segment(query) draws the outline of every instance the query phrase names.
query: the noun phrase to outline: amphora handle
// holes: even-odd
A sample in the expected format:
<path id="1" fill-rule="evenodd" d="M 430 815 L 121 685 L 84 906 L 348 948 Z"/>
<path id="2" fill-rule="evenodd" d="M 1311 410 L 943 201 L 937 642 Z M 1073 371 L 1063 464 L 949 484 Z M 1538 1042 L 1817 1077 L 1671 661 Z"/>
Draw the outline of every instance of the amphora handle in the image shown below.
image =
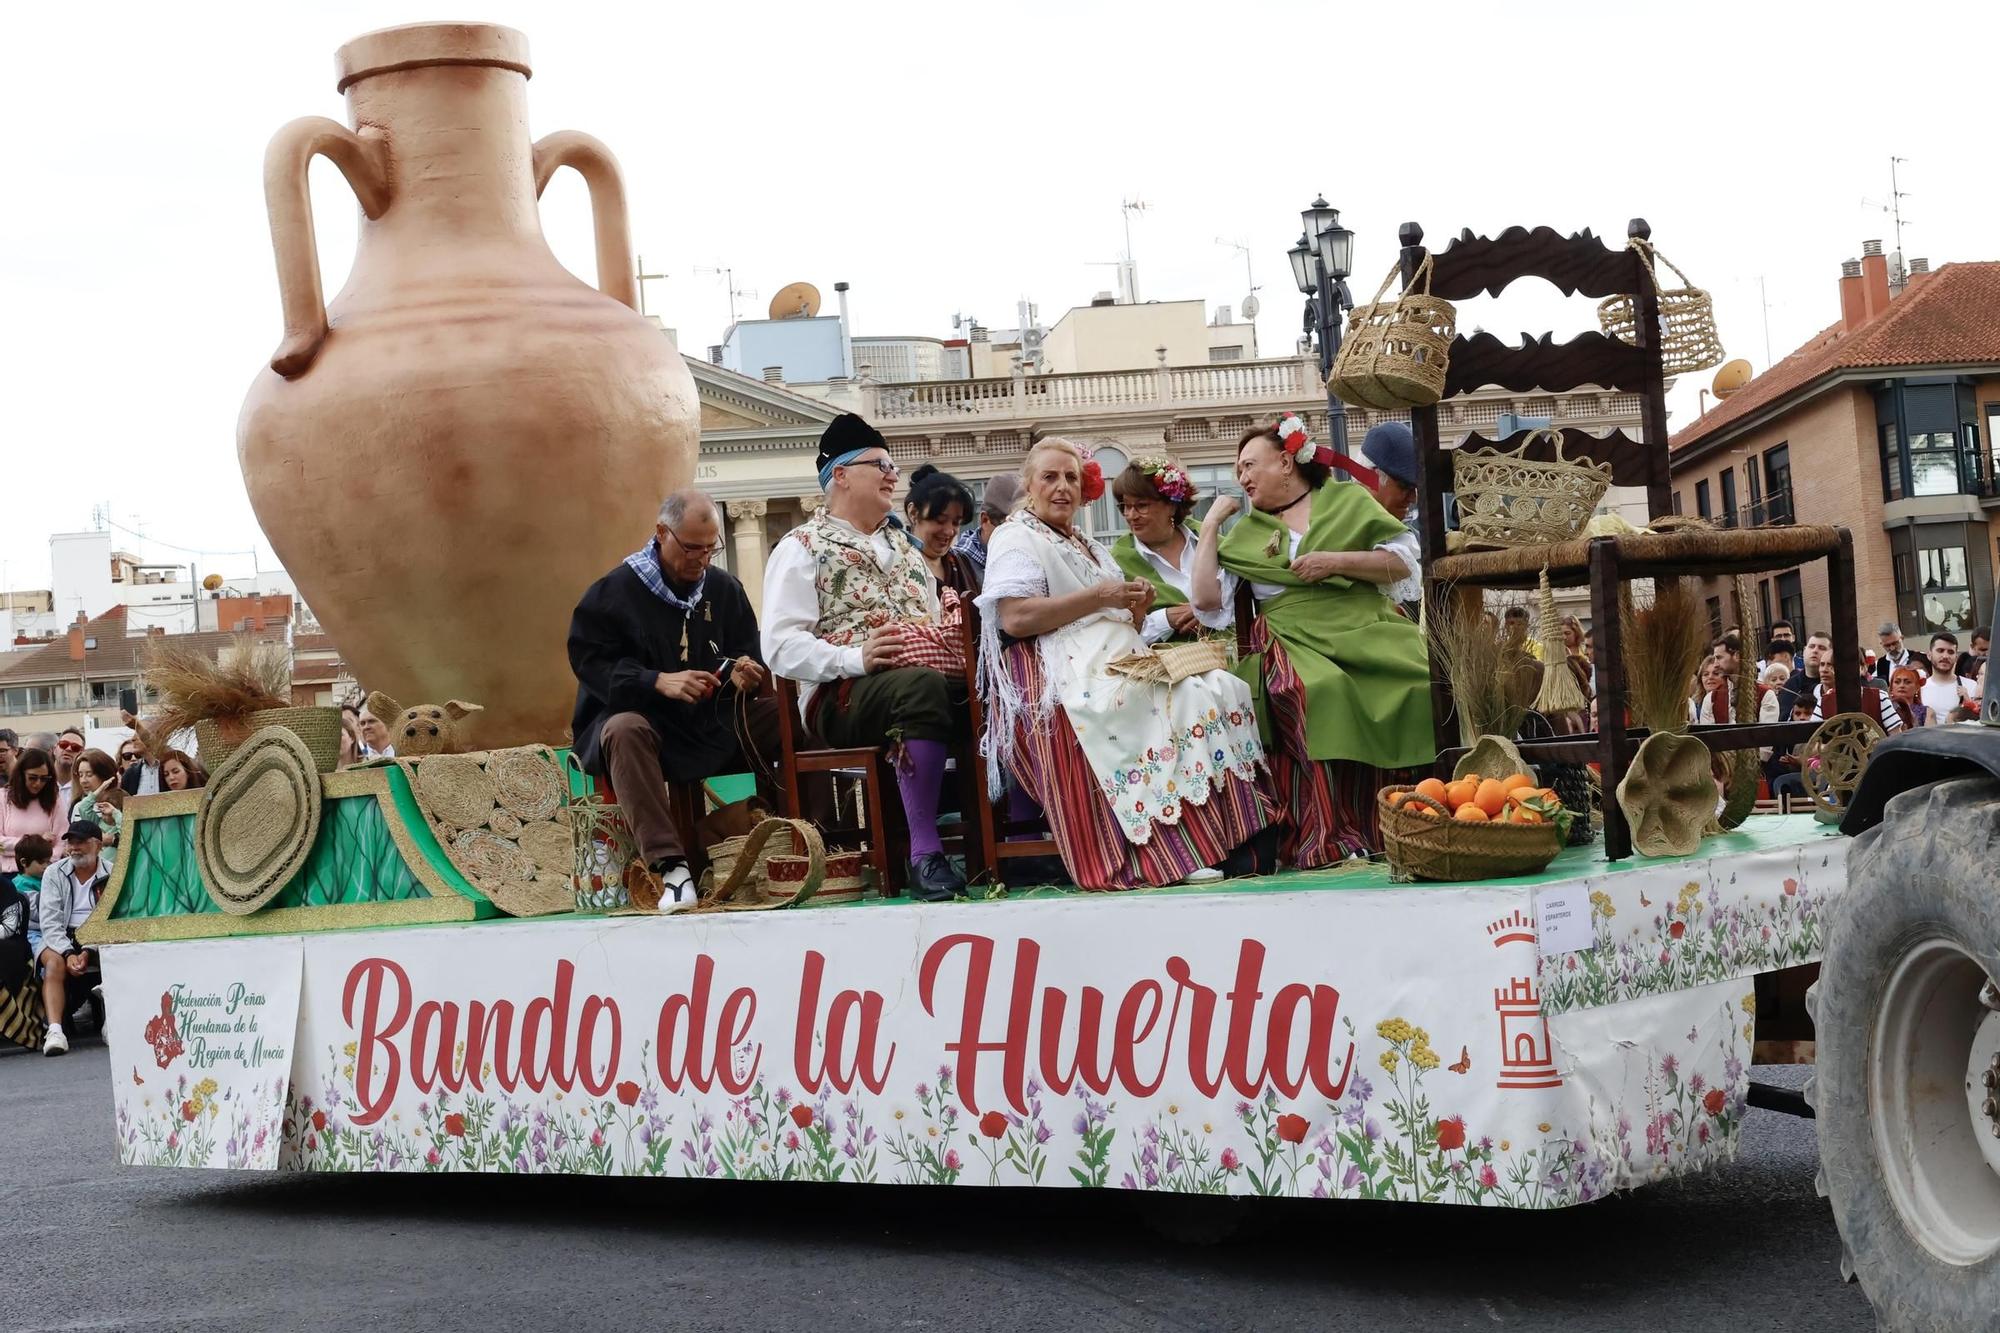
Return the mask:
<path id="1" fill-rule="evenodd" d="M 638 301 L 626 201 L 622 176 L 615 157 L 601 141 L 577 131 L 559 131 L 540 139 L 533 147 L 533 168 L 538 199 L 556 170 L 566 165 L 575 169 L 585 178 L 592 206 L 599 291 L 637 311 Z"/>
<path id="2" fill-rule="evenodd" d="M 304 117 L 288 123 L 273 138 L 264 157 L 265 190 L 284 319 L 284 338 L 271 360 L 272 370 L 289 380 L 310 368 L 329 332 L 308 186 L 308 167 L 313 156 L 325 156 L 337 166 L 355 193 L 367 218 L 378 219 L 390 205 L 387 144 L 380 131 L 372 126 L 357 133 L 325 117 Z"/>

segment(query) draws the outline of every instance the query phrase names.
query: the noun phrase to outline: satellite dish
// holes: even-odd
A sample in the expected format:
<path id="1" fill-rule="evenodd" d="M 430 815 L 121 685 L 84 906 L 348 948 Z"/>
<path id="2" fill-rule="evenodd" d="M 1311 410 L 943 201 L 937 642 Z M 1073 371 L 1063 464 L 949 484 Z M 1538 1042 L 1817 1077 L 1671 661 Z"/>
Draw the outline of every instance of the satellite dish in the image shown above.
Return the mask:
<path id="1" fill-rule="evenodd" d="M 768 311 L 770 320 L 780 320 L 799 318 L 811 318 L 817 314 L 821 305 L 820 293 L 811 283 L 802 281 L 789 284 L 778 292 L 771 300 Z"/>
<path id="2" fill-rule="evenodd" d="M 1717 371 L 1712 383 L 1712 391 L 1718 399 L 1725 399 L 1746 385 L 1752 377 L 1751 363 L 1746 359 L 1738 358 L 1728 362 Z"/>
<path id="3" fill-rule="evenodd" d="M 221 588 L 224 581 L 220 575 L 213 573 L 204 577 L 202 585 L 205 590 L 215 591 Z"/>
<path id="4" fill-rule="evenodd" d="M 1254 321 L 1261 309 L 1261 303 L 1253 292 L 1244 298 L 1240 304 L 1240 313 L 1244 319 Z"/>

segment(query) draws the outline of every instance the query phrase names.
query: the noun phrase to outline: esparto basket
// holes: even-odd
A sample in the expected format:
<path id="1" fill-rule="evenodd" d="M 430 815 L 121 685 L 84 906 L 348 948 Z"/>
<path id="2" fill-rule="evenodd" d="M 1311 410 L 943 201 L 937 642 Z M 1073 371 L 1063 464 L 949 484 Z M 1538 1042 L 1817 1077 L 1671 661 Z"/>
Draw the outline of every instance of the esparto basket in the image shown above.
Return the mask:
<path id="1" fill-rule="evenodd" d="M 1175 684 L 1191 676 L 1229 668 L 1226 648 L 1218 639 L 1202 638 L 1188 643 L 1151 645 L 1108 664 L 1106 668 L 1109 672 L 1142 682 Z"/>
<path id="2" fill-rule="evenodd" d="M 1557 824 L 1482 823 L 1456 820 L 1442 804 L 1402 784 L 1382 788 L 1376 796 L 1384 849 L 1392 869 L 1400 878 L 1460 882 L 1512 877 L 1540 872 L 1562 851 L 1564 835 Z M 1391 798 L 1404 791 L 1411 794 L 1400 804 L 1391 804 Z M 1435 813 L 1419 814 L 1408 808 L 1417 804 Z"/>
<path id="3" fill-rule="evenodd" d="M 1662 327 L 1661 342 L 1664 375 L 1673 376 L 1719 366 L 1726 356 L 1715 322 L 1711 294 L 1692 285 L 1683 272 L 1648 242 L 1634 236 L 1627 245 L 1638 251 L 1657 295 Z M 1638 301 L 1632 294 L 1618 294 L 1599 303 L 1598 314 L 1602 332 L 1629 345 L 1637 345 Z M 1667 264 L 1681 284 L 1678 288 L 1659 287 L 1654 260 Z"/>
<path id="4" fill-rule="evenodd" d="M 194 724 L 202 766 L 212 773 L 259 729 L 274 726 L 293 732 L 304 741 L 319 773 L 331 773 L 337 769 L 340 755 L 341 715 L 338 707 L 300 706 L 253 711 L 243 718 L 201 719 Z"/>
<path id="5" fill-rule="evenodd" d="M 1561 431 L 1545 430 L 1532 432 L 1515 451 L 1503 452 L 1495 448 L 1453 451 L 1453 473 L 1461 526 L 1468 542 L 1507 547 L 1547 544 L 1573 539 L 1588 522 L 1613 479 L 1610 465 L 1565 460 Z M 1531 461 L 1525 452 L 1543 435 L 1554 441 L 1555 462 Z"/>
<path id="6" fill-rule="evenodd" d="M 1346 334 L 1328 376 L 1328 387 L 1343 400 L 1354 405 L 1384 410 L 1435 405 L 1441 399 L 1447 374 L 1450 347 L 1456 332 L 1456 310 L 1452 303 L 1431 295 L 1432 258 L 1427 253 L 1411 281 L 1394 301 L 1383 299 L 1400 273 L 1400 266 L 1393 266 L 1372 301 L 1352 311 Z"/>

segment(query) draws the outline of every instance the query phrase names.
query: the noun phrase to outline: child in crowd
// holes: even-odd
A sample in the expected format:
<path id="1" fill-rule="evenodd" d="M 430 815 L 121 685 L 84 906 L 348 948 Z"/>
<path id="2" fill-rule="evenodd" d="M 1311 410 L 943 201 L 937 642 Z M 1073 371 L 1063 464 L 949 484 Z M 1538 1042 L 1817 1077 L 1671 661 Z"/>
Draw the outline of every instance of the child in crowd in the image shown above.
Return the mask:
<path id="1" fill-rule="evenodd" d="M 34 959 L 40 954 L 41 935 L 36 916 L 43 872 L 54 856 L 50 840 L 39 835 L 24 835 L 15 848 L 20 872 L 10 877 L 0 877 L 0 1036 L 32 1050 L 42 1042 L 46 1029 Z"/>

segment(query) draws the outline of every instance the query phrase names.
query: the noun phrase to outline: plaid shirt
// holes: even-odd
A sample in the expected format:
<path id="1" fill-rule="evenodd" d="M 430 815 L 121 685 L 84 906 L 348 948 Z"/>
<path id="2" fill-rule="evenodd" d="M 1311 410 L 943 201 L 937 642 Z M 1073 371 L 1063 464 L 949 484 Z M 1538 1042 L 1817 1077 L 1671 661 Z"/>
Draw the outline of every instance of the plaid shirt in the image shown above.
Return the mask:
<path id="1" fill-rule="evenodd" d="M 644 547 L 626 557 L 624 563 L 633 570 L 652 593 L 666 603 L 686 613 L 691 613 L 700 603 L 705 584 L 706 569 L 689 595 L 684 598 L 674 592 L 665 580 L 659 556 L 657 540 L 652 540 Z"/>

